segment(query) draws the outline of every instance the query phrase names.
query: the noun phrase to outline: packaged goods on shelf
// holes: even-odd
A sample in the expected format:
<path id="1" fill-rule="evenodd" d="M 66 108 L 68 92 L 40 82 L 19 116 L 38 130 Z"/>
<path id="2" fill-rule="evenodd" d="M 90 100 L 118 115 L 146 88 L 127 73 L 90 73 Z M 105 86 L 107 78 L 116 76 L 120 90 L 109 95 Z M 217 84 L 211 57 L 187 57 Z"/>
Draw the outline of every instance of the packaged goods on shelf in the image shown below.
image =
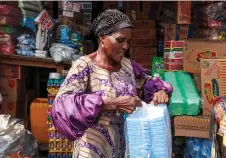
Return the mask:
<path id="1" fill-rule="evenodd" d="M 49 147 L 49 157 L 61 157 L 72 158 L 73 144 L 74 143 L 67 140 L 67 139 L 56 130 L 53 124 L 50 111 L 56 95 L 57 95 L 59 89 L 61 84 L 63 83 L 64 79 L 63 77 L 59 77 L 60 75 L 55 73 L 54 74 L 50 74 L 50 77 L 47 83 L 48 99 L 48 104 L 49 102 L 47 121 L 48 129 Z"/>
<path id="2" fill-rule="evenodd" d="M 170 99 L 169 109 L 172 116 L 181 115 L 198 115 L 201 109 L 201 99 L 198 93 L 192 78 L 191 77 L 188 73 L 180 71 L 177 72 L 165 72 L 164 74 L 164 78 L 166 82 L 170 83 L 173 87 L 173 91 L 172 95 Z"/>
<path id="3" fill-rule="evenodd" d="M 176 71 L 183 70 L 183 41 L 165 41 L 164 44 L 164 70 L 169 71 Z"/>

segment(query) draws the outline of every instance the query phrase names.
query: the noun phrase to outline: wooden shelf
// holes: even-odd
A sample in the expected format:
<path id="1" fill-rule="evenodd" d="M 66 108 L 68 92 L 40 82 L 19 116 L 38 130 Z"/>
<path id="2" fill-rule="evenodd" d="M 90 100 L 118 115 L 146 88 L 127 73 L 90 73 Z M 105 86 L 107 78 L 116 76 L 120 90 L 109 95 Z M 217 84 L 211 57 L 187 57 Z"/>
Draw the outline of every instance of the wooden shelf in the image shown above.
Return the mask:
<path id="1" fill-rule="evenodd" d="M 12 55 L 6 55 L 0 54 L 0 63 L 9 64 L 24 66 L 38 67 L 47 68 L 53 68 L 57 69 L 57 72 L 60 73 L 61 73 L 64 68 L 64 66 L 68 66 L 71 64 L 69 63 L 62 63 L 56 64 L 52 58 L 44 58 L 30 57 L 26 56 Z"/>

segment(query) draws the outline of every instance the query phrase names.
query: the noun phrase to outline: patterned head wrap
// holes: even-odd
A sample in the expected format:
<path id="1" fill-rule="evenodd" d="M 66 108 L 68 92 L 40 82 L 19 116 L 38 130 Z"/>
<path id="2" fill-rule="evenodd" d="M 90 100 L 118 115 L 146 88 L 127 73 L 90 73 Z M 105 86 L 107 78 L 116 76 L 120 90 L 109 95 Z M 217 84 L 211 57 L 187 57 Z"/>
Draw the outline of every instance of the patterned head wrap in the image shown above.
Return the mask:
<path id="1" fill-rule="evenodd" d="M 93 22 L 89 29 L 89 35 L 92 34 L 96 36 L 97 37 L 103 36 L 104 35 L 108 35 L 114 32 L 124 28 L 132 28 L 133 26 L 131 21 L 128 16 L 121 12 L 121 11 L 114 9 L 108 9 L 101 13 Z"/>

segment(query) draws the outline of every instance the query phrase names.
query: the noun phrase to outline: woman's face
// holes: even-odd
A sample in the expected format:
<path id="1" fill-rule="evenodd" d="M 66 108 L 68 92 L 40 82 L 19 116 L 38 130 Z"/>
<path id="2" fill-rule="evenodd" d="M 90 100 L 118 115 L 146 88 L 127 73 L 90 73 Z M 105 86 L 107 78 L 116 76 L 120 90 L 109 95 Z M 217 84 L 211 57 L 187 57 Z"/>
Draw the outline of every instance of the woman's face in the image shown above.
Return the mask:
<path id="1" fill-rule="evenodd" d="M 119 31 L 115 32 L 112 34 L 108 36 L 104 36 L 101 41 L 102 41 L 103 46 L 103 50 L 108 58 L 109 58 L 116 62 L 120 62 L 124 56 L 125 54 L 125 53 L 129 47 L 129 43 L 132 35 L 132 29 L 130 28 L 124 28 Z"/>

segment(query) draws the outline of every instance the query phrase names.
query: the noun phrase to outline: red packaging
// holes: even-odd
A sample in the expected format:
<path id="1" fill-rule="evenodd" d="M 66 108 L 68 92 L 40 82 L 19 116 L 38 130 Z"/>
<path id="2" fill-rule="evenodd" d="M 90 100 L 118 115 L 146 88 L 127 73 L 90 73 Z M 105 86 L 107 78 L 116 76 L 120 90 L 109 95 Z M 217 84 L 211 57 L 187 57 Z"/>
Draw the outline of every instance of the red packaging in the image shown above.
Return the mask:
<path id="1" fill-rule="evenodd" d="M 20 25 L 21 20 L 22 19 L 18 17 L 18 18 L 7 16 L 0 16 L 0 25 Z"/>
<path id="2" fill-rule="evenodd" d="M 17 17 L 21 17 L 22 16 L 21 11 L 21 9 L 19 8 L 13 7 L 9 5 L 0 5 L 0 15 L 13 16 Z"/>
<path id="3" fill-rule="evenodd" d="M 15 52 L 16 49 L 16 45 L 0 45 L 0 53 L 3 54 L 8 55 L 12 55 L 16 54 L 16 50 Z"/>
<path id="4" fill-rule="evenodd" d="M 16 43 L 16 36 L 8 34 L 1 34 L 0 32 L 0 45 L 15 45 Z"/>

